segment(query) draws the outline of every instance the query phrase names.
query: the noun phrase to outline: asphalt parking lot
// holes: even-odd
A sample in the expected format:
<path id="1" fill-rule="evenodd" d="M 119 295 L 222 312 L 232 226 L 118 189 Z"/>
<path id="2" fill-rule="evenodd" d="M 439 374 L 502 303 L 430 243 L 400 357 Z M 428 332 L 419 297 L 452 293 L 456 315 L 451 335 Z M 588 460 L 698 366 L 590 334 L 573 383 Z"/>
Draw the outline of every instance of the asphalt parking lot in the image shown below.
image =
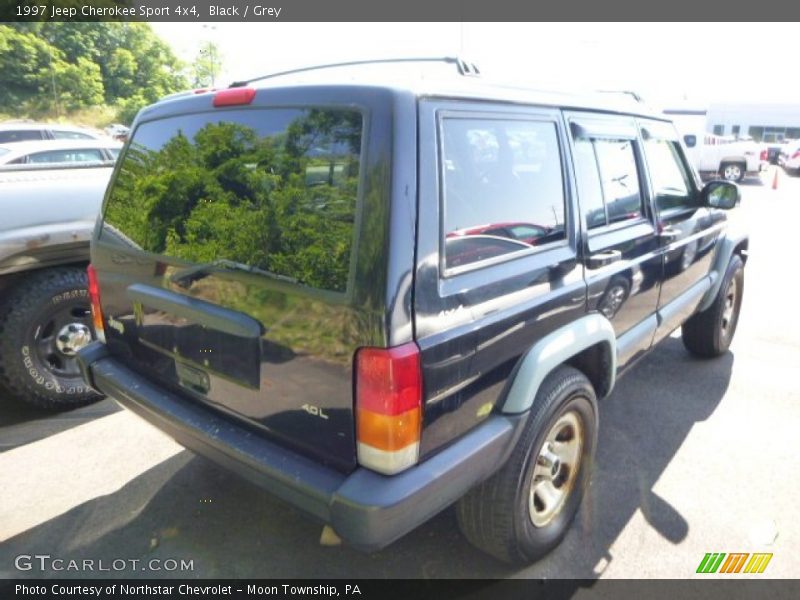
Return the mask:
<path id="1" fill-rule="evenodd" d="M 459 534 L 452 508 L 381 552 L 369 556 L 345 547 L 320 546 L 320 527 L 248 483 L 191 454 L 110 400 L 68 413 L 54 415 L 26 409 L 8 397 L 0 400 L 0 577 L 80 576 L 299 577 L 382 577 L 463 578 L 470 577 L 691 578 L 706 552 L 768 552 L 774 555 L 762 577 L 794 577 L 800 570 L 800 525 L 795 506 L 799 493 L 800 421 L 800 320 L 796 318 L 800 275 L 793 265 L 800 219 L 800 179 L 781 172 L 778 190 L 771 189 L 773 170 L 743 184 L 743 204 L 733 217 L 751 231 L 743 310 L 731 352 L 714 361 L 690 359 L 675 333 L 619 383 L 613 394 L 602 403 L 598 459 L 590 493 L 564 543 L 545 559 L 525 569 L 510 568 L 473 549 Z M 21 554 L 45 554 L 66 559 L 172 559 L 193 561 L 192 572 L 122 570 L 118 572 L 17 571 L 14 558 Z"/>

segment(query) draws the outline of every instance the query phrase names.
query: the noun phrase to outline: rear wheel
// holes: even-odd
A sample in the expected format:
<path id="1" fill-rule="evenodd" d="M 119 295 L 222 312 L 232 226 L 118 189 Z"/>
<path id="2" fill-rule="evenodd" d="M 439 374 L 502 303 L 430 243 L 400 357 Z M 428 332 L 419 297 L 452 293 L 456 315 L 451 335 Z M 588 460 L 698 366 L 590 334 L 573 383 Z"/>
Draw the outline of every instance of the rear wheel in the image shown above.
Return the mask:
<path id="1" fill-rule="evenodd" d="M 20 281 L 7 296 L 0 314 L 0 384 L 22 400 L 39 407 L 59 409 L 77 407 L 102 398 L 84 382 L 77 363 L 77 351 L 92 341 L 91 317 L 85 272 L 76 268 L 59 268 L 37 272 Z"/>
<path id="2" fill-rule="evenodd" d="M 591 384 L 581 372 L 571 367 L 564 366 L 551 373 L 542 384 L 519 442 L 505 466 L 489 479 L 472 490 L 458 502 L 457 511 L 459 525 L 466 538 L 480 549 L 504 561 L 516 563 L 528 563 L 538 559 L 557 546 L 565 535 L 576 513 L 585 490 L 589 484 L 596 443 L 598 419 L 596 396 Z"/>
<path id="3" fill-rule="evenodd" d="M 733 255 L 716 298 L 709 308 L 693 316 L 682 325 L 682 338 L 684 345 L 689 352 L 697 356 L 709 358 L 719 356 L 728 350 L 736 330 L 744 289 L 744 275 L 743 262 L 740 256 Z"/>
<path id="4" fill-rule="evenodd" d="M 739 163 L 722 163 L 720 170 L 720 174 L 722 178 L 729 181 L 740 182 L 744 178 L 745 172 L 745 166 Z"/>

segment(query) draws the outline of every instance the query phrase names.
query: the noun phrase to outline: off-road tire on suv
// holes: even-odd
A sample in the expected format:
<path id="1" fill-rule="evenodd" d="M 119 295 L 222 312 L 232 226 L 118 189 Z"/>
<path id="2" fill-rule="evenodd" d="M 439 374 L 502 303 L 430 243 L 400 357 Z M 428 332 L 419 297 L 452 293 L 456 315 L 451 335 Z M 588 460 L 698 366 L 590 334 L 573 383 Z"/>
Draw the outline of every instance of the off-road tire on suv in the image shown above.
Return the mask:
<path id="1" fill-rule="evenodd" d="M 69 409 L 90 403 L 103 398 L 83 381 L 74 353 L 78 346 L 85 343 L 86 331 L 92 332 L 86 273 L 80 268 L 62 267 L 33 273 L 18 283 L 7 295 L 0 310 L 0 387 L 7 389 L 11 394 L 37 407 L 51 409 Z"/>
<path id="2" fill-rule="evenodd" d="M 576 513 L 590 480 L 597 439 L 598 413 L 595 391 L 586 376 L 575 368 L 564 366 L 549 374 L 540 387 L 527 423 L 510 458 L 501 470 L 468 493 L 457 504 L 458 521 L 462 532 L 472 544 L 501 560 L 513 563 L 529 563 L 540 558 L 560 543 Z M 561 444 L 569 443 L 570 429 L 573 436 L 581 440 L 576 453 L 578 467 L 561 479 L 561 486 L 568 486 L 556 512 L 541 526 L 534 525 L 534 518 L 541 520 L 532 486 L 535 481 L 542 481 L 545 446 L 555 429 Z M 565 461 L 553 482 L 554 486 L 570 467 Z M 558 428 L 561 423 L 567 423 L 567 428 Z M 579 425 L 576 431 L 574 418 Z"/>
<path id="3" fill-rule="evenodd" d="M 734 254 L 729 263 L 721 287 L 712 305 L 707 309 L 694 315 L 682 325 L 682 338 L 684 345 L 689 352 L 699 357 L 710 358 L 718 356 L 726 352 L 732 341 L 738 322 L 744 288 L 744 265 L 740 256 Z"/>

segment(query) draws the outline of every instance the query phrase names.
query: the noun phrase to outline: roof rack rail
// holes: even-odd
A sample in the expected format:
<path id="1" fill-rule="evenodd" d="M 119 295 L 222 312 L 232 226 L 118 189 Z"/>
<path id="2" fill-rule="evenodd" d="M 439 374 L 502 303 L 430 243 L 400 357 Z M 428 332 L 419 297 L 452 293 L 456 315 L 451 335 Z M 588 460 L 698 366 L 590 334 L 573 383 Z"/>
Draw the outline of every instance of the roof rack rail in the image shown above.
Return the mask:
<path id="1" fill-rule="evenodd" d="M 634 100 L 639 103 L 644 103 L 644 100 L 637 92 L 629 90 L 597 90 L 598 93 L 614 94 L 618 94 L 630 97 Z"/>
<path id="2" fill-rule="evenodd" d="M 273 73 L 246 80 L 237 81 L 230 84 L 229 88 L 242 87 L 253 82 L 287 75 L 311 71 L 331 68 L 378 64 L 397 63 L 430 62 L 435 62 L 446 63 L 455 65 L 459 74 L 466 76 L 480 76 L 480 71 L 475 64 L 458 57 L 444 56 L 446 57 L 431 57 L 393 58 L 353 61 L 318 65 Z"/>

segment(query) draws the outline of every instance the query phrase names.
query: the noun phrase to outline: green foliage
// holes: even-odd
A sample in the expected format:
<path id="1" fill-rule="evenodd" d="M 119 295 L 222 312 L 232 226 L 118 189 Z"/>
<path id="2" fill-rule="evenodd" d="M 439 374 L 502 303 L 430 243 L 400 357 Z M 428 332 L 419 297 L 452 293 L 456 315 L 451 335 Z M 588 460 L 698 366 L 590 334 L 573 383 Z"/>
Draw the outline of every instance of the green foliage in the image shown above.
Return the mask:
<path id="1" fill-rule="evenodd" d="M 183 72 L 184 66 L 175 57 L 165 42 L 156 36 L 147 23 L 88 22 L 84 23 L 33 22 L 0 25 L 0 105 L 15 109 L 19 116 L 48 114 L 106 104 L 119 105 L 122 120 L 129 123 L 140 108 L 166 95 L 189 87 Z"/>
<path id="2" fill-rule="evenodd" d="M 221 71 L 222 59 L 220 52 L 216 44 L 210 41 L 205 41 L 201 45 L 196 58 L 192 66 L 193 86 L 198 88 L 203 87 L 212 87 Z"/>
<path id="3" fill-rule="evenodd" d="M 54 74 L 58 99 L 62 106 L 68 110 L 75 110 L 90 106 L 96 106 L 103 103 L 103 81 L 99 66 L 85 57 L 80 57 L 73 63 L 62 63 L 57 66 Z"/>
<path id="4" fill-rule="evenodd" d="M 361 116 L 355 112 L 311 110 L 290 122 L 284 133 L 261 137 L 255 130 L 235 122 L 208 122 L 190 138 L 178 129 L 161 148 L 149 148 L 139 143 L 137 137 L 148 139 L 147 127 L 168 127 L 167 123 L 147 124 L 132 141 L 108 203 L 105 216 L 106 224 L 146 251 L 166 255 L 196 263 L 206 263 L 224 259 L 255 267 L 263 272 L 280 275 L 317 288 L 336 291 L 346 290 L 354 228 L 360 151 Z"/>

